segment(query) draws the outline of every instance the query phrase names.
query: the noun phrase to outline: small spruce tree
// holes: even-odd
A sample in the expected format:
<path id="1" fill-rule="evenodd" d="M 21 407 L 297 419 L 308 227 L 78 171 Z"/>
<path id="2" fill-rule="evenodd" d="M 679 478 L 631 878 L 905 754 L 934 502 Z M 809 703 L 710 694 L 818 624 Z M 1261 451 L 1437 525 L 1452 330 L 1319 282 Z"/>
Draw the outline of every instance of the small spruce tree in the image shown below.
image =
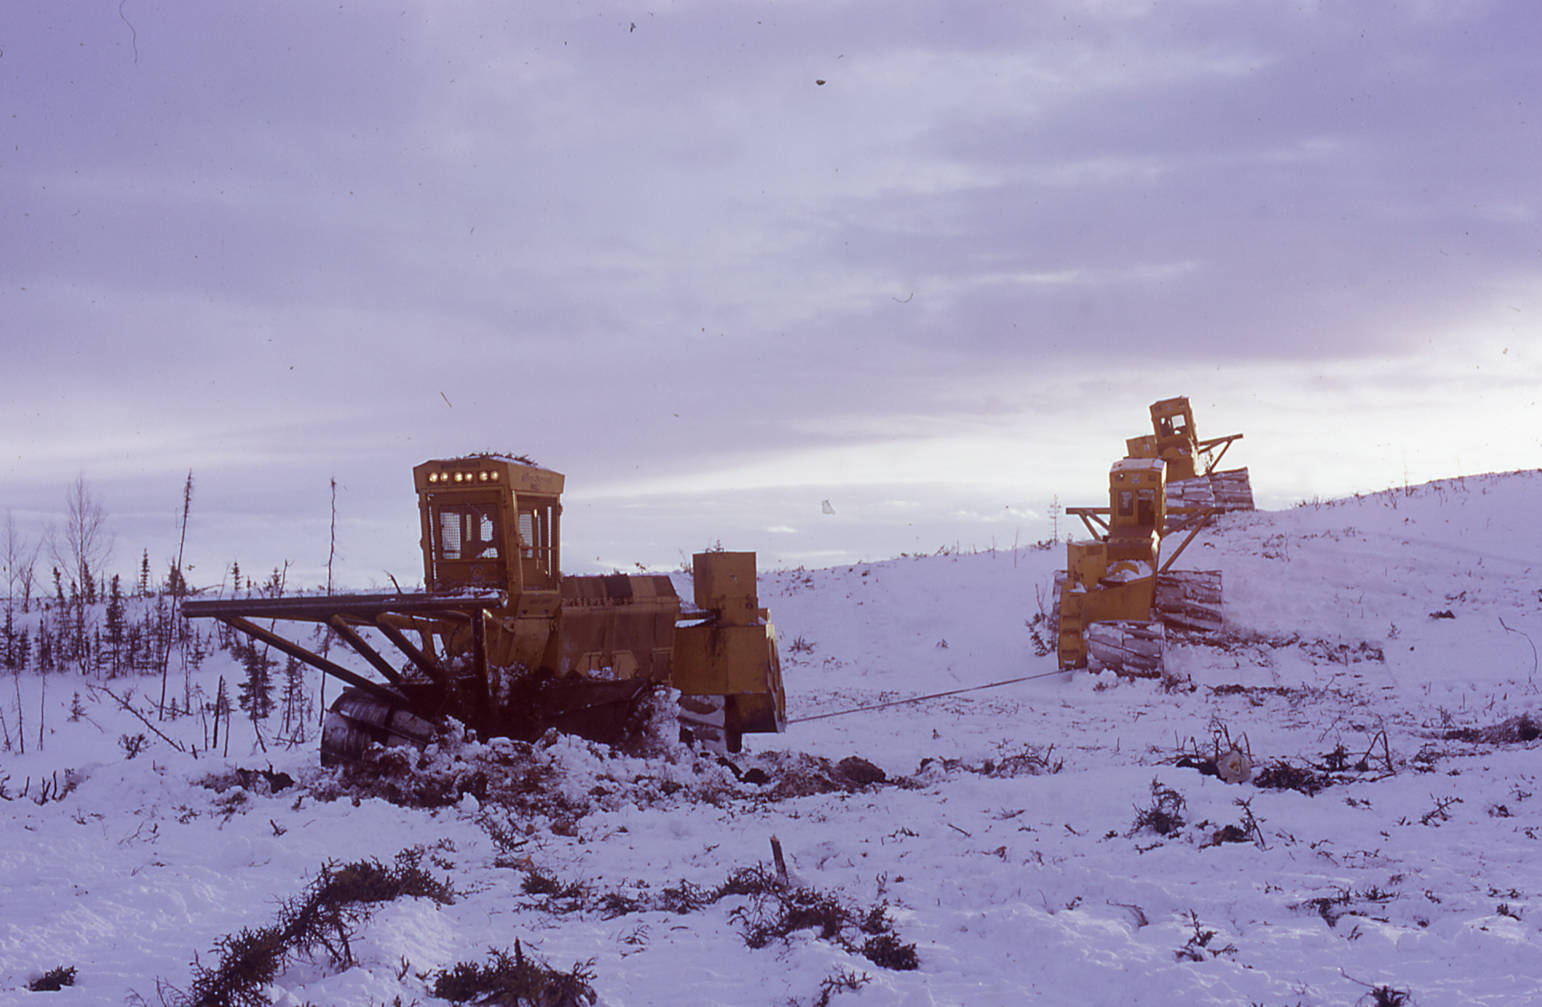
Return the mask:
<path id="1" fill-rule="evenodd" d="M 109 677 L 116 677 L 121 670 L 125 637 L 124 615 L 125 606 L 118 575 L 114 575 L 110 581 L 105 615 L 106 629 L 106 640 L 109 651 Z"/>
<path id="2" fill-rule="evenodd" d="M 165 581 L 164 592 L 174 597 L 180 597 L 186 593 L 186 585 L 181 571 L 173 562 L 169 567 Z"/>
<path id="3" fill-rule="evenodd" d="M 283 705 L 284 709 L 282 731 L 293 743 L 302 744 L 306 741 L 306 725 L 309 714 L 309 694 L 306 688 L 305 666 L 292 656 L 287 659 L 284 670 Z"/>
<path id="4" fill-rule="evenodd" d="M 242 659 L 245 677 L 238 686 L 238 701 L 240 708 L 248 713 L 255 727 L 260 727 L 260 722 L 271 713 L 273 706 L 271 670 L 274 662 L 255 645 L 246 647 Z"/>

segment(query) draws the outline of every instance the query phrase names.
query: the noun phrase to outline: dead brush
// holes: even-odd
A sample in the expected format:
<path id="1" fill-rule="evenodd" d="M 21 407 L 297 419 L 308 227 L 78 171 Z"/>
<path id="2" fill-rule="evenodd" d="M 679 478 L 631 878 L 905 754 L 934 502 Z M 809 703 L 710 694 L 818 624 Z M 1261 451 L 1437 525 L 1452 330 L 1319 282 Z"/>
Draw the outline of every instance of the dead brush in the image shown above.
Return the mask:
<path id="1" fill-rule="evenodd" d="M 736 869 L 718 886 L 705 887 L 686 880 L 660 889 L 650 897 L 617 891 L 597 893 L 589 883 L 564 882 L 526 862 L 525 892 L 548 896 L 544 907 L 551 912 L 567 912 L 597 908 L 609 919 L 641 912 L 659 911 L 682 915 L 698 911 L 729 897 L 748 900 L 729 913 L 749 948 L 761 949 L 800 930 L 815 930 L 819 936 L 890 970 L 913 970 L 920 965 L 914 945 L 901 941 L 895 933 L 886 901 L 861 911 L 851 907 L 834 894 L 807 887 L 790 887 L 778 871 L 762 863 Z"/>
<path id="2" fill-rule="evenodd" d="M 787 647 L 787 652 L 791 654 L 810 654 L 814 652 L 815 648 L 815 643 L 807 640 L 804 636 L 799 635 L 790 642 Z"/>
<path id="3" fill-rule="evenodd" d="M 1184 813 L 1187 803 L 1179 792 L 1162 784 L 1155 778 L 1151 783 L 1152 804 L 1145 808 L 1136 807 L 1136 819 L 1126 834 L 1128 838 L 1140 832 L 1149 831 L 1163 837 L 1171 836 L 1180 830 L 1185 823 Z"/>
<path id="4" fill-rule="evenodd" d="M 593 960 L 577 963 L 565 973 L 524 955 L 520 942 L 516 939 L 512 955 L 506 950 L 489 949 L 490 960 L 486 964 L 462 962 L 437 974 L 431 988 L 432 996 L 458 1004 L 470 1002 L 518 1007 L 589 1007 L 599 999 L 591 983 L 594 978 Z"/>
<path id="5" fill-rule="evenodd" d="M 1344 916 L 1357 916 L 1388 923 L 1387 917 L 1369 915 L 1368 906 L 1382 905 L 1397 898 L 1399 893 L 1386 891 L 1374 886 L 1359 891 L 1345 887 L 1330 895 L 1320 896 L 1305 900 L 1293 908 L 1313 910 L 1333 929 Z"/>
<path id="6" fill-rule="evenodd" d="M 650 897 L 617 890 L 597 892 L 595 884 L 585 881 L 566 881 L 534 865 L 525 857 L 517 863 L 527 873 L 521 886 L 524 893 L 546 897 L 542 907 L 545 911 L 561 913 L 597 909 L 608 919 L 649 911 L 662 911 L 681 916 L 698 911 L 723 899 L 734 896 L 764 896 L 784 886 L 775 871 L 763 864 L 736 869 L 718 886 L 704 887 L 683 879 L 678 884 L 666 886 Z"/>
<path id="7" fill-rule="evenodd" d="M 760 863 L 752 867 L 735 869 L 716 890 L 716 900 L 731 896 L 753 896 L 765 894 L 784 887 L 783 882 L 775 871 Z"/>
<path id="8" fill-rule="evenodd" d="M 1307 767 L 1293 765 L 1285 760 L 1277 760 L 1257 773 L 1253 780 L 1255 786 L 1267 789 L 1292 789 L 1311 797 L 1336 782 L 1327 773 L 1319 773 Z"/>
<path id="9" fill-rule="evenodd" d="M 746 906 L 736 909 L 729 915 L 739 923 L 746 944 L 753 949 L 764 948 L 776 939 L 782 939 L 799 930 L 814 929 L 822 939 L 828 940 L 837 936 L 850 921 L 847 911 L 832 894 L 806 888 L 798 888 L 780 892 L 771 892 L 755 898 Z"/>
<path id="10" fill-rule="evenodd" d="M 859 990 L 872 980 L 868 975 L 846 971 L 838 971 L 824 978 L 821 984 L 815 1007 L 829 1007 L 832 999 L 836 993 Z"/>
<path id="11" fill-rule="evenodd" d="M 1295 765 L 1283 759 L 1275 761 L 1254 776 L 1253 784 L 1264 789 L 1290 789 L 1312 796 L 1334 785 L 1383 779 L 1397 774 L 1386 731 L 1382 729 L 1374 733 L 1366 750 L 1358 755 L 1340 743 L 1332 750 L 1305 765 Z"/>
<path id="12" fill-rule="evenodd" d="M 441 904 L 454 902 L 455 893 L 450 881 L 434 878 L 420 863 L 425 850 L 421 847 L 412 847 L 397 853 L 392 866 L 387 867 L 375 860 L 359 861 L 339 868 L 325 864 L 312 886 L 309 901 L 324 905 L 334 905 L 391 901 L 403 897 L 425 897 Z"/>
<path id="13" fill-rule="evenodd" d="M 1409 991 L 1396 989 L 1389 984 L 1375 985 L 1361 981 L 1340 969 L 1340 974 L 1346 979 L 1368 990 L 1354 1001 L 1355 1007 L 1366 1005 L 1370 1007 L 1412 1007 L 1414 1002 Z"/>
<path id="14" fill-rule="evenodd" d="M 920 761 L 914 774 L 908 778 L 899 778 L 895 781 L 899 786 L 911 789 L 919 789 L 927 785 L 918 778 L 929 772 L 952 773 L 962 771 L 995 778 L 1059 774 L 1064 768 L 1064 760 L 1053 755 L 1053 743 L 1043 748 L 1031 744 L 997 758 L 987 758 L 979 762 L 947 757 L 925 757 Z"/>
<path id="15" fill-rule="evenodd" d="M 1175 951 L 1175 957 L 1180 961 L 1202 962 L 1221 955 L 1235 953 L 1238 949 L 1232 944 L 1217 946 L 1213 943 L 1217 935 L 1217 931 L 1203 928 L 1195 912 L 1191 909 L 1187 914 L 1193 932 L 1183 947 Z"/>
<path id="16" fill-rule="evenodd" d="M 581 880 L 564 881 L 553 875 L 532 867 L 522 882 L 521 889 L 526 894 L 545 896 L 545 909 L 551 912 L 571 912 L 583 909 L 589 904 L 593 895 L 593 886 Z"/>
<path id="17" fill-rule="evenodd" d="M 350 939 L 373 905 L 405 897 L 426 897 L 445 905 L 455 900 L 451 883 L 435 879 L 420 867 L 422 848 L 411 848 L 398 854 L 391 868 L 373 859 L 343 865 L 325 864 L 301 896 L 283 903 L 275 923 L 222 936 L 214 942 L 218 963 L 212 968 L 204 967 L 195 954 L 193 982 L 187 992 L 160 983 L 162 1001 L 172 1007 L 265 1007 L 269 1003 L 265 991 L 295 953 L 325 952 L 335 967 L 354 965 Z"/>
<path id="18" fill-rule="evenodd" d="M 1032 618 L 1024 621 L 1035 656 L 1043 657 L 1054 653 L 1055 649 L 1050 640 L 1054 630 L 1050 618 L 1041 611 L 1034 614 Z"/>
<path id="19" fill-rule="evenodd" d="M 657 907 L 677 915 L 684 915 L 699 910 L 717 900 L 709 891 L 682 879 L 679 885 L 666 887 L 661 890 Z"/>
<path id="20" fill-rule="evenodd" d="M 622 892 L 607 892 L 599 898 L 597 906 L 607 920 L 642 911 L 644 907 L 640 899 Z"/>
<path id="21" fill-rule="evenodd" d="M 1420 820 L 1421 824 L 1428 826 L 1434 825 L 1438 822 L 1444 822 L 1450 819 L 1449 809 L 1455 805 L 1463 803 L 1462 798 L 1455 796 L 1443 798 L 1436 798 L 1432 796 L 1436 803 L 1434 807 L 1423 815 Z"/>
<path id="22" fill-rule="evenodd" d="M 1005 777 L 1051 775 L 1062 772 L 1064 760 L 1053 756 L 1053 744 L 1043 749 L 1030 745 L 1017 752 L 1002 757 L 998 760 L 986 760 L 979 769 L 982 774 L 994 777 Z"/>
<path id="23" fill-rule="evenodd" d="M 815 930 L 819 937 L 852 952 L 861 954 L 876 965 L 893 970 L 913 970 L 920 967 L 915 945 L 902 942 L 894 932 L 887 905 L 881 904 L 861 913 L 847 906 L 834 894 L 809 888 L 779 889 L 753 897 L 746 905 L 735 909 L 729 916 L 740 926 L 741 935 L 749 948 L 759 949 L 801 930 Z M 855 930 L 864 937 L 848 936 L 847 930 Z"/>
<path id="24" fill-rule="evenodd" d="M 896 935 L 887 932 L 873 935 L 864 941 L 861 951 L 864 957 L 880 967 L 901 971 L 916 970 L 920 965 L 915 945 L 902 942 Z"/>
<path id="25" fill-rule="evenodd" d="M 76 978 L 77 971 L 75 967 L 60 965 L 46 972 L 29 983 L 27 989 L 34 992 L 43 991 L 59 991 L 67 987 L 73 986 Z"/>

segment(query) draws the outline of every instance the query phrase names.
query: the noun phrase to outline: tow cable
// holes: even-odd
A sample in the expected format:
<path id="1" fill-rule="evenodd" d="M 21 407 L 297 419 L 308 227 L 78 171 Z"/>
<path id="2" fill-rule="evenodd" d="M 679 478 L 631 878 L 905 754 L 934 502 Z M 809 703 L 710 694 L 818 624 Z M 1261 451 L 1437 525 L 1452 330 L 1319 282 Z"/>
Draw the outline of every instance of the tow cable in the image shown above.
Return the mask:
<path id="1" fill-rule="evenodd" d="M 864 712 L 868 712 L 955 695 L 999 687 L 1031 680 L 1069 673 L 1061 670 L 1057 670 L 987 683 L 982 685 L 961 688 L 840 711 L 788 719 L 787 724 L 801 723 Z"/>

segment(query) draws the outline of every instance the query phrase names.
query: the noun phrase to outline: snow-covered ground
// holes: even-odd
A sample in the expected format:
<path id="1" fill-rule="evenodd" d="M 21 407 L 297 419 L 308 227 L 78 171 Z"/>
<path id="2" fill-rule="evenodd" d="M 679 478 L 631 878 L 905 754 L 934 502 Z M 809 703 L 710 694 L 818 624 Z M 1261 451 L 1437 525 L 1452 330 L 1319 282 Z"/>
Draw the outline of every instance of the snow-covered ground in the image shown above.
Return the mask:
<path id="1" fill-rule="evenodd" d="M 1058 549 L 902 558 L 854 567 L 763 572 L 761 595 L 778 625 L 792 724 L 785 735 L 751 737 L 733 769 L 677 748 L 645 758 L 617 755 L 575 740 L 446 748 L 433 763 L 466 782 L 468 764 L 492 775 L 437 809 L 354 795 L 317 767 L 315 745 L 256 749 L 239 713 L 228 759 L 204 751 L 208 717 L 154 720 L 159 678 L 120 678 L 104 683 L 197 757 L 174 749 L 78 674 L 48 677 L 45 745 L 0 755 L 0 1003 L 175 1003 L 227 935 L 267 925 L 328 866 L 412 854 L 455 889 L 454 901 L 399 897 L 354 920 L 348 966 L 321 952 L 291 956 L 266 993 L 282 1004 L 429 1004 L 436 974 L 514 947 L 563 971 L 581 962 L 602 1004 L 1373 1004 L 1517 1004 L 1542 1002 L 1542 787 L 1536 737 L 1542 632 L 1542 473 L 1531 471 L 1443 482 L 1277 512 L 1232 515 L 1198 538 L 1179 565 L 1224 571 L 1226 637 L 1171 646 L 1168 658 L 1192 689 L 1056 671 L 1027 626 L 1064 555 Z M 837 934 L 804 928 L 751 945 L 755 926 L 776 916 L 774 898 L 719 890 L 737 870 L 770 865 L 773 835 L 786 853 L 790 880 L 851 911 Z M 1214 753 L 1215 738 L 1247 741 L 1258 773 L 1236 786 L 1178 762 Z M 914 944 L 917 969 L 886 968 L 864 956 L 863 914 L 882 907 L 898 945 Z M 17 699 L 35 735 L 38 679 L 5 675 L 0 703 L 14 733 Z M 278 792 L 230 781 L 232 768 L 283 770 L 298 782 Z M 205 696 L 241 671 L 217 652 L 194 675 Z M 27 992 L 31 981 L 59 965 L 75 969 L 74 984 L 54 993 Z M 1016 683 L 858 713 L 854 709 L 1020 677 Z M 142 733 L 149 744 L 130 760 L 119 738 Z M 38 804 L 43 779 L 75 786 Z M 740 782 L 735 774 L 755 767 L 769 782 Z"/>

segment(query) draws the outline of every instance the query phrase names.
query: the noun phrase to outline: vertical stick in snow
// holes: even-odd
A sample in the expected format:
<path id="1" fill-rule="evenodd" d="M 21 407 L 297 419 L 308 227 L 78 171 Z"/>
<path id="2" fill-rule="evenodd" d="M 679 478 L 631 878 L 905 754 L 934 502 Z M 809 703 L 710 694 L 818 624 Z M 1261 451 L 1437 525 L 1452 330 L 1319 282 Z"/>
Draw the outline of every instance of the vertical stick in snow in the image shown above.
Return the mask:
<path id="1" fill-rule="evenodd" d="M 173 601 L 174 609 L 172 627 L 176 637 L 177 617 L 180 613 L 179 606 L 183 589 L 184 579 L 182 571 L 184 547 L 193 489 L 193 470 L 189 469 L 184 486 L 183 508 L 180 525 L 179 544 L 176 563 L 176 576 L 173 585 Z M 160 696 L 158 706 L 158 719 L 164 719 L 167 680 L 170 654 L 170 639 L 163 659 Z M 182 640 L 183 650 L 183 667 L 186 678 L 187 670 L 185 650 L 185 640 Z"/>
<path id="2" fill-rule="evenodd" d="M 218 682 L 214 706 L 214 725 L 212 745 L 206 746 L 212 748 L 218 748 L 220 741 L 220 719 L 226 699 L 225 682 L 223 675 L 221 675 Z"/>
<path id="3" fill-rule="evenodd" d="M 329 597 L 333 592 L 333 564 L 335 556 L 336 495 L 337 484 L 334 476 L 330 478 L 331 502 L 331 515 L 329 533 L 329 552 L 327 568 L 327 593 Z"/>
<path id="4" fill-rule="evenodd" d="M 329 597 L 333 592 L 333 564 L 335 555 L 336 497 L 337 482 L 334 475 L 330 478 L 331 502 L 331 517 L 329 531 L 329 551 L 327 569 L 327 593 Z M 323 674 L 320 678 L 319 709 L 320 722 L 324 724 L 327 710 L 325 696 L 327 675 Z M 331 636 L 331 629 L 327 627 L 324 631 L 322 657 L 326 658 L 329 654 L 329 647 Z"/>
<path id="5" fill-rule="evenodd" d="M 20 667 L 13 668 L 13 682 L 15 690 L 16 704 L 16 712 L 18 724 L 18 729 L 17 733 L 20 745 L 20 754 L 25 755 L 25 733 L 23 700 L 19 684 Z"/>

